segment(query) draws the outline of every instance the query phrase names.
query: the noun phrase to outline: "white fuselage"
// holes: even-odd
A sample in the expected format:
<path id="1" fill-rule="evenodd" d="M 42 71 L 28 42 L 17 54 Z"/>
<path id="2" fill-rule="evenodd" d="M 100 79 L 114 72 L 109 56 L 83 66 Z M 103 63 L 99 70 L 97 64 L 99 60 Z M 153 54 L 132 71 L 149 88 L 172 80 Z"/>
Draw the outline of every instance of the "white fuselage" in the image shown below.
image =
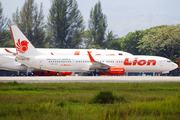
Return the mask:
<path id="1" fill-rule="evenodd" d="M 112 66 L 117 66 L 124 67 L 125 71 L 128 72 L 168 72 L 176 68 L 177 68 L 177 64 L 176 64 L 172 62 L 168 59 L 163 57 L 153 56 L 94 56 L 94 59 L 99 62 Z M 93 66 L 92 63 L 91 63 L 88 55 L 80 56 L 71 56 L 65 55 L 67 56 L 62 55 L 50 56 L 44 55 L 40 55 L 42 56 L 32 56 L 34 57 L 28 56 L 31 59 L 27 60 L 19 60 L 17 61 L 28 66 L 33 67 L 39 69 L 55 71 L 62 71 L 81 72 L 85 72 L 93 70 Z M 97 66 L 94 66 L 94 68 L 97 68 Z"/>

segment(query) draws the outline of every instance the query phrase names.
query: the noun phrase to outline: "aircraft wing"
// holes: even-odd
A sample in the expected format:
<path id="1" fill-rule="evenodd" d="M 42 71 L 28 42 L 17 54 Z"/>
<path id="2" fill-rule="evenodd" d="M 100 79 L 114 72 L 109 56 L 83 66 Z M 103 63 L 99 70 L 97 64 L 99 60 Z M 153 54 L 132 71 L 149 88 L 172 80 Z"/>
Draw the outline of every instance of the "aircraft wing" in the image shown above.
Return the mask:
<path id="1" fill-rule="evenodd" d="M 108 69 L 110 67 L 114 67 L 111 65 L 109 65 L 101 62 L 95 61 L 93 57 L 92 56 L 89 51 L 87 51 L 90 59 L 90 61 L 92 64 L 93 65 L 89 67 L 92 69 L 98 69 L 96 68 L 101 69 Z"/>

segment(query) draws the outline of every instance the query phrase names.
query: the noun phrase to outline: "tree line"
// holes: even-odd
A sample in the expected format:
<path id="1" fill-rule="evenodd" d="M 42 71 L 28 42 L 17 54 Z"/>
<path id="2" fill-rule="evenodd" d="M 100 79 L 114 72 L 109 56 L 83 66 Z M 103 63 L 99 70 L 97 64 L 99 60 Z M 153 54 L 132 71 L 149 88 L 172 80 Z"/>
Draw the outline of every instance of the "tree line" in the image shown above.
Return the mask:
<path id="1" fill-rule="evenodd" d="M 177 63 L 178 63 L 178 59 L 180 54 L 180 24 L 176 25 L 165 25 L 153 27 L 149 29 L 143 30 L 137 30 L 134 32 L 132 32 L 128 33 L 125 37 L 109 40 L 111 41 L 107 42 L 107 48 L 111 48 L 119 50 L 122 50 L 131 53 L 135 55 L 149 55 L 162 56 L 170 59 Z"/>
<path id="2" fill-rule="evenodd" d="M 39 7 L 35 1 L 36 0 L 25 0 L 25 2 L 21 9 L 17 8 L 16 12 L 13 13 L 12 18 L 8 20 L 8 18 L 3 15 L 3 7 L 0 1 L 0 47 L 14 47 L 12 39 L 11 34 L 8 27 L 10 25 L 17 25 L 26 36 L 32 43 L 35 47 L 44 48 L 88 48 L 113 49 L 125 51 L 134 54 L 142 54 L 163 56 L 177 62 L 179 55 L 180 47 L 179 49 L 180 41 L 180 24 L 176 25 L 166 25 L 158 26 L 144 30 L 137 30 L 133 32 L 128 33 L 125 37 L 120 38 L 112 31 L 108 31 L 106 34 L 108 24 L 106 15 L 102 11 L 102 7 L 100 1 L 91 9 L 88 24 L 88 28 L 86 31 L 85 29 L 83 17 L 78 7 L 76 0 L 52 0 L 50 9 L 47 18 L 47 22 L 45 22 L 45 16 L 43 12 L 43 3 Z"/>
<path id="3" fill-rule="evenodd" d="M 7 18 L 0 17 L 1 21 L 5 21 L 3 26 L 2 29 L 8 28 L 7 27 L 7 25 L 17 25 L 20 29 L 25 35 L 32 43 L 35 47 L 41 47 L 64 48 L 85 48 L 89 46 L 97 44 L 102 44 L 103 40 L 105 39 L 104 36 L 107 26 L 107 20 L 105 15 L 103 14 L 100 1 L 94 6 L 90 12 L 91 13 L 89 23 L 88 36 L 89 36 L 88 40 L 85 39 L 87 39 L 84 23 L 83 17 L 78 7 L 76 0 L 52 0 L 51 3 L 51 7 L 49 11 L 49 13 L 47 17 L 47 22 L 45 22 L 45 16 L 43 12 L 43 5 L 41 2 L 40 8 L 35 1 L 36 0 L 25 0 L 25 2 L 21 9 L 17 8 L 16 12 L 12 14 L 12 18 L 7 21 Z M 7 39 L 1 39 L 0 46 L 13 46 L 13 42 L 8 42 L 9 38 L 5 38 Z M 1 14 L 3 15 L 2 3 L 1 6 Z M 87 46 L 83 44 L 87 43 Z"/>

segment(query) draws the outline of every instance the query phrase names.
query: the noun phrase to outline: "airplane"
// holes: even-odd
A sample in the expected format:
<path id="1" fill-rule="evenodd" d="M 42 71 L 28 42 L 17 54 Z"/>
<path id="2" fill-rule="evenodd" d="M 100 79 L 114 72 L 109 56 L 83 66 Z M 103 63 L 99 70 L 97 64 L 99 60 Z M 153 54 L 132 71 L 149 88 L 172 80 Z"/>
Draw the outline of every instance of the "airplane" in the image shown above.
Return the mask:
<path id="1" fill-rule="evenodd" d="M 38 69 L 36 69 L 32 67 L 27 67 L 27 66 L 22 64 L 15 61 L 15 56 L 11 53 L 15 53 L 16 52 L 15 48 L 0 48 L 0 57 L 1 61 L 0 62 L 0 70 L 8 70 L 12 71 L 27 72 L 19 75 L 27 75 L 29 71 L 30 72 L 33 72 L 33 75 L 44 76 L 53 76 L 57 75 L 58 72 L 56 71 L 46 71 Z M 107 56 L 124 55 L 133 55 L 131 54 L 126 52 L 114 50 L 110 50 L 92 49 L 51 49 L 37 48 L 37 50 L 45 54 L 50 55 L 76 55 L 74 56 L 83 55 L 88 55 L 87 52 L 87 51 L 91 51 L 92 54 L 96 56 L 103 56 L 103 55 Z M 73 73 L 71 72 L 59 72 L 59 75 L 62 76 L 70 75 Z M 16 75 L 18 75 L 17 73 Z M 29 75 L 31 75 L 30 73 Z"/>
<path id="2" fill-rule="evenodd" d="M 16 76 L 22 75 L 21 76 L 29 75 L 32 76 L 30 75 L 46 76 L 56 76 L 58 72 L 56 71 L 47 71 L 41 70 L 26 66 L 20 63 L 15 61 L 15 56 L 12 56 L 12 55 L 8 53 L 2 54 L 2 50 L 0 53 L 0 70 L 16 71 L 18 71 L 18 74 L 12 74 Z M 71 74 L 73 73 L 71 72 L 59 72 L 60 76 L 72 75 Z"/>
<path id="3" fill-rule="evenodd" d="M 57 75 L 58 72 L 56 71 L 46 71 L 38 69 L 32 68 L 34 67 L 29 67 L 20 63 L 16 62 L 15 60 L 15 56 L 12 54 L 16 52 L 16 49 L 14 48 L 0 48 L 0 70 L 8 70 L 13 71 L 26 72 L 26 74 L 21 74 L 23 75 L 27 75 L 29 71 L 30 72 L 33 72 L 34 75 L 42 76 L 40 75 L 47 76 L 53 76 Z M 74 56 L 83 55 L 88 55 L 87 52 L 88 51 L 92 52 L 90 53 L 96 56 L 124 56 L 122 55 L 129 56 L 129 55 L 131 56 L 132 54 L 122 51 L 115 50 L 111 50 L 91 49 L 53 49 L 37 48 L 38 51 L 44 53 L 42 54 L 53 55 L 70 55 Z M 60 72 L 59 75 L 62 76 L 70 75 L 73 73 L 71 72 Z"/>
<path id="4" fill-rule="evenodd" d="M 110 56 L 102 55 L 92 55 L 90 51 L 87 51 L 88 55 L 48 55 L 41 52 L 35 49 L 35 48 L 22 32 L 20 31 L 18 27 L 14 26 L 10 26 L 14 42 L 16 49 L 16 53 L 12 53 L 17 56 L 15 57 L 16 61 L 27 66 L 32 67 L 38 69 L 49 71 L 74 72 L 93 72 L 101 74 L 112 75 L 124 75 L 125 71 L 128 72 L 158 72 L 167 73 L 172 70 L 177 68 L 178 66 L 177 64 L 166 58 L 157 56 L 134 55 L 114 55 Z"/>

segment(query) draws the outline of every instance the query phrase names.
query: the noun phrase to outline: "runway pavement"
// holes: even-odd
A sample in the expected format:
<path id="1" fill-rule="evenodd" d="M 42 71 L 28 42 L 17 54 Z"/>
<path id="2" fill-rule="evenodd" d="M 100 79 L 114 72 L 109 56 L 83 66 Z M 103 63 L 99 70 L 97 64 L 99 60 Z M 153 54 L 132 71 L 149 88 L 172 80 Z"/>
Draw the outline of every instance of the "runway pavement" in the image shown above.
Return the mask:
<path id="1" fill-rule="evenodd" d="M 112 82 L 124 83 L 133 82 L 139 82 L 137 83 L 144 82 L 180 82 L 180 77 L 161 76 L 64 76 L 66 77 L 58 76 L 43 77 L 45 76 L 38 77 L 36 76 L 26 77 L 28 76 L 23 77 L 17 76 L 19 77 L 0 77 L 0 82 L 11 82 L 16 81 L 20 83 L 69 83 L 69 82 L 73 83 L 78 82 L 95 83 Z"/>

